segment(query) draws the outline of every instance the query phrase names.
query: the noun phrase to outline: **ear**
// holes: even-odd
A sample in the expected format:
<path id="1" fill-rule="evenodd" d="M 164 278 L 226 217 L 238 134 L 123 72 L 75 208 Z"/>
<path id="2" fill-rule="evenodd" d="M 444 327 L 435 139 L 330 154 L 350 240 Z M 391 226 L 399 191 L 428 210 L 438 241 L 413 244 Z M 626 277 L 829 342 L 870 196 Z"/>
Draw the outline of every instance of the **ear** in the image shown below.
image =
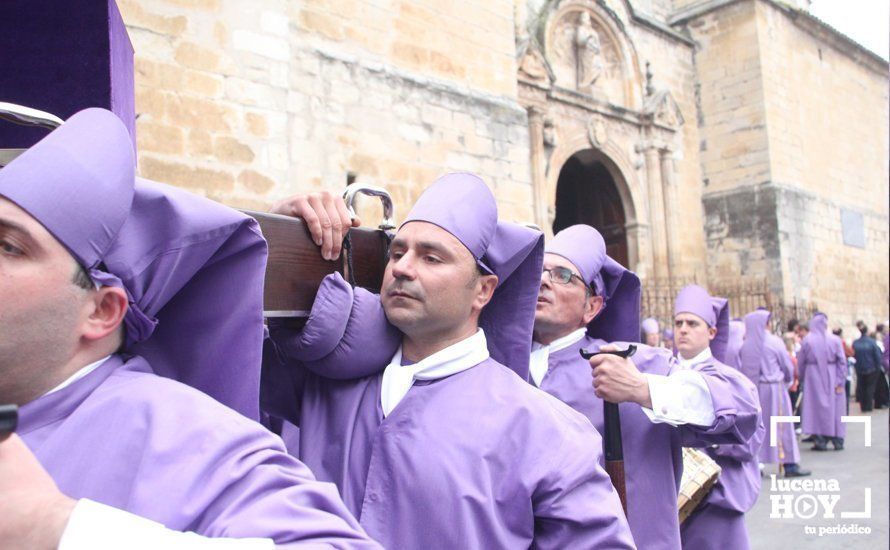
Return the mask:
<path id="1" fill-rule="evenodd" d="M 716 336 L 718 331 L 715 327 L 709 327 L 708 330 L 709 336 L 709 340 L 713 340 Z"/>
<path id="2" fill-rule="evenodd" d="M 104 286 L 97 290 L 91 291 L 86 303 L 86 317 L 82 324 L 82 336 L 88 340 L 97 341 L 115 332 L 122 323 L 128 307 L 128 300 L 126 292 L 122 288 Z"/>
<path id="3" fill-rule="evenodd" d="M 599 313 L 602 309 L 604 304 L 604 299 L 600 296 L 591 295 L 586 300 L 584 313 L 582 319 L 582 325 L 585 326 L 591 322 Z"/>
<path id="4" fill-rule="evenodd" d="M 480 311 L 488 304 L 491 299 L 499 281 L 497 275 L 481 275 L 478 279 L 476 287 L 476 296 L 472 304 L 474 310 Z"/>

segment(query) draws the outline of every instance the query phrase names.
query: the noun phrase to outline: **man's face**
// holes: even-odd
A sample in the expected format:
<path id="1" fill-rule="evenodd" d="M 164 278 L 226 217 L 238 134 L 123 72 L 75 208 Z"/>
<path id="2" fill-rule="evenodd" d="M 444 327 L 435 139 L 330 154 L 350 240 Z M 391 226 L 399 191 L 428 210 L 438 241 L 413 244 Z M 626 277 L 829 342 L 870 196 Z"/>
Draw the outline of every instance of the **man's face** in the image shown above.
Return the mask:
<path id="1" fill-rule="evenodd" d="M 674 332 L 675 346 L 682 357 L 686 359 L 692 359 L 706 349 L 717 333 L 716 329 L 708 326 L 706 322 L 699 316 L 689 313 L 684 312 L 676 315 L 674 319 Z"/>
<path id="2" fill-rule="evenodd" d="M 566 335 L 584 326 L 592 320 L 602 307 L 602 298 L 589 296 L 585 282 L 581 279 L 579 270 L 572 262 L 559 255 L 547 253 L 544 257 L 540 288 L 536 306 L 534 332 L 536 341 L 546 343 Z M 567 283 L 562 283 L 557 280 L 557 269 L 567 270 L 573 274 Z M 552 280 L 548 270 L 552 273 Z"/>
<path id="3" fill-rule="evenodd" d="M 661 336 L 659 333 L 645 333 L 645 344 L 649 346 L 656 347 L 660 346 Z"/>
<path id="4" fill-rule="evenodd" d="M 491 275 L 482 276 L 478 274 L 475 260 L 465 246 L 455 237 L 436 225 L 425 222 L 412 222 L 403 226 L 393 240 L 390 249 L 390 258 L 385 270 L 381 292 L 381 301 L 389 321 L 411 338 L 446 339 L 475 322 L 475 317 L 491 297 L 479 288 L 484 279 L 497 280 Z"/>
<path id="5" fill-rule="evenodd" d="M 0 305 L 0 400 L 14 388 L 38 386 L 42 374 L 49 368 L 63 364 L 74 352 L 79 339 L 77 329 L 85 293 L 73 283 L 73 277 L 77 266 L 72 256 L 43 226 L 11 201 L 0 196 Z"/>

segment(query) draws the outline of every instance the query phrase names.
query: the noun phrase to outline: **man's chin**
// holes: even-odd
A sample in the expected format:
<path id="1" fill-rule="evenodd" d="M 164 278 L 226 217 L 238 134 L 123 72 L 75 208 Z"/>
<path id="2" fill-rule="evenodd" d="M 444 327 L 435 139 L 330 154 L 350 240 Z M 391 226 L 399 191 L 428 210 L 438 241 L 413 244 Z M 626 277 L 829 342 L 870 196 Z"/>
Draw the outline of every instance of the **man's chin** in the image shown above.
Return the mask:
<path id="1" fill-rule="evenodd" d="M 409 328 L 417 322 L 418 318 L 418 313 L 411 308 L 403 306 L 384 305 L 384 312 L 389 322 L 398 328 L 403 332 L 405 332 L 405 328 Z"/>

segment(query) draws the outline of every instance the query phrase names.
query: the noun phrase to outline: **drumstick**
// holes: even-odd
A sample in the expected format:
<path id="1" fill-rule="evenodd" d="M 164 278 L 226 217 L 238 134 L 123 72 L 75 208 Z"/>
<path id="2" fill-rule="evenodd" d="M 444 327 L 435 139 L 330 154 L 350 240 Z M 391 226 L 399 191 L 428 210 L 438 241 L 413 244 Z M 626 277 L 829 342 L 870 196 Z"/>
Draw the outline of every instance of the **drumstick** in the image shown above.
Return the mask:
<path id="1" fill-rule="evenodd" d="M 621 434 L 620 417 L 618 404 L 603 400 L 604 410 L 604 431 L 603 435 L 605 460 L 605 468 L 619 496 L 625 515 L 627 512 L 627 503 L 625 475 L 623 461 L 623 447 Z M 624 350 L 590 352 L 581 348 L 580 353 L 583 358 L 588 360 L 593 356 L 606 354 L 626 358 L 632 357 L 638 348 L 634 345 L 630 345 Z"/>

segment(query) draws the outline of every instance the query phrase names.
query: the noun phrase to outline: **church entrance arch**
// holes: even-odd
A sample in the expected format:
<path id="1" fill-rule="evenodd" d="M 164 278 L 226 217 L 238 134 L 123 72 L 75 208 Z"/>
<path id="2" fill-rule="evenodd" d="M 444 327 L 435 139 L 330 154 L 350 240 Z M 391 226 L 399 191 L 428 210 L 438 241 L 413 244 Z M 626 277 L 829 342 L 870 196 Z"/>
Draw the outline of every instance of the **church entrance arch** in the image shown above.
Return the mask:
<path id="1" fill-rule="evenodd" d="M 625 208 L 619 190 L 619 185 L 623 185 L 624 181 L 616 181 L 621 175 L 606 156 L 594 149 L 586 149 L 577 152 L 568 158 L 561 168 L 557 181 L 555 203 L 555 215 L 552 228 L 554 234 L 569 226 L 580 223 L 586 224 L 596 228 L 602 235 L 605 241 L 608 255 L 626 267 L 631 267 L 626 226 Z"/>

